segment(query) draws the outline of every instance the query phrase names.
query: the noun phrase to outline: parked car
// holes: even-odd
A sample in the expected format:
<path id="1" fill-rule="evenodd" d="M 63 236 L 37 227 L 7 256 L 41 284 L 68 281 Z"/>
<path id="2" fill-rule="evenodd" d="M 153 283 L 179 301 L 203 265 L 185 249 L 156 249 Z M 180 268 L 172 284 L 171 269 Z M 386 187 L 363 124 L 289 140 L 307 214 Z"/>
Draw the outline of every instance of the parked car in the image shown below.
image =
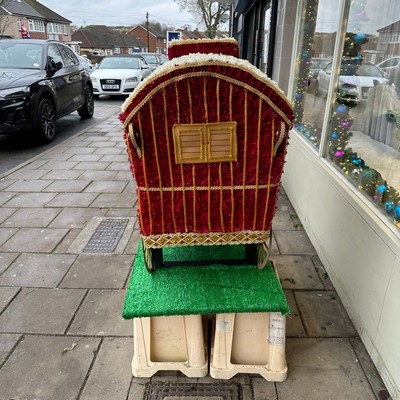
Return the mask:
<path id="1" fill-rule="evenodd" d="M 79 60 L 83 65 L 84 67 L 87 71 L 89 75 L 91 74 L 94 68 L 92 61 L 86 57 L 79 55 L 77 55 Z"/>
<path id="2" fill-rule="evenodd" d="M 397 57 L 392 57 L 385 60 L 377 64 L 378 68 L 379 67 L 389 75 L 391 71 L 395 71 L 399 69 L 400 69 L 400 56 L 395 56 Z"/>
<path id="3" fill-rule="evenodd" d="M 51 40 L 25 39 L 1 39 L 0 47 L 0 134 L 14 134 L 20 132 L 33 132 L 40 141 L 47 143 L 53 140 L 56 133 L 56 119 L 71 113 L 76 110 L 82 119 L 93 117 L 94 107 L 92 83 L 89 75 L 72 50 L 67 46 L 57 41 Z"/>
<path id="4" fill-rule="evenodd" d="M 310 69 L 310 73 L 309 75 L 310 79 L 317 79 L 319 71 L 327 66 L 331 61 L 331 59 L 321 58 L 312 58 L 311 61 Z"/>
<path id="5" fill-rule="evenodd" d="M 159 56 L 161 63 L 162 64 L 168 61 L 169 61 L 169 59 L 167 55 L 161 54 Z"/>
<path id="6" fill-rule="evenodd" d="M 138 54 L 134 54 L 130 55 L 116 55 L 104 57 L 98 66 L 91 75 L 93 86 L 94 94 L 96 97 L 100 95 L 129 95 L 136 87 L 140 82 L 151 74 L 151 70 L 143 57 Z"/>
<path id="7" fill-rule="evenodd" d="M 367 99 L 368 90 L 378 84 L 386 84 L 388 80 L 381 69 L 375 65 L 367 63 L 361 65 L 357 63 L 349 61 L 343 61 L 341 65 L 338 88 L 337 89 L 337 101 L 344 104 L 355 105 Z M 330 63 L 318 73 L 316 92 L 323 95 L 327 95 L 332 72 L 332 63 Z"/>
<path id="8" fill-rule="evenodd" d="M 145 60 L 149 66 L 151 70 L 152 71 L 153 71 L 159 66 L 162 64 L 160 57 L 160 54 L 156 53 L 140 53 L 140 54 Z"/>
<path id="9" fill-rule="evenodd" d="M 400 56 L 395 56 L 397 57 L 392 57 L 385 60 L 377 64 L 377 66 L 383 70 L 385 74 L 385 77 L 389 79 L 389 84 L 394 84 L 396 88 L 396 90 L 400 98 Z"/>

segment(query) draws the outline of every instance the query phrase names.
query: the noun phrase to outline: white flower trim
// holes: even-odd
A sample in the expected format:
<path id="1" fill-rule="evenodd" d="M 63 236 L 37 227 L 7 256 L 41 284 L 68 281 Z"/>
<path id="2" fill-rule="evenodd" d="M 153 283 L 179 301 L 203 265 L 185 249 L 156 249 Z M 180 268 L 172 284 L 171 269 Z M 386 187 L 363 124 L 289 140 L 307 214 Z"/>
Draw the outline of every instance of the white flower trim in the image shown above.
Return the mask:
<path id="1" fill-rule="evenodd" d="M 237 39 L 233 38 L 222 38 L 220 39 L 190 39 L 172 40 L 170 44 L 169 43 L 169 47 L 177 46 L 187 44 L 209 43 L 230 43 L 238 45 Z"/>
<path id="2" fill-rule="evenodd" d="M 246 60 L 240 59 L 232 56 L 212 53 L 194 53 L 178 57 L 166 62 L 160 66 L 150 75 L 139 84 L 125 101 L 120 109 L 124 112 L 131 102 L 146 86 L 149 82 L 180 68 L 188 68 L 192 66 L 196 66 L 207 65 L 215 63 L 217 65 L 228 65 L 247 71 L 260 80 L 273 87 L 283 98 L 288 104 L 291 104 L 282 90 L 275 81 L 271 79 L 259 69 Z"/>

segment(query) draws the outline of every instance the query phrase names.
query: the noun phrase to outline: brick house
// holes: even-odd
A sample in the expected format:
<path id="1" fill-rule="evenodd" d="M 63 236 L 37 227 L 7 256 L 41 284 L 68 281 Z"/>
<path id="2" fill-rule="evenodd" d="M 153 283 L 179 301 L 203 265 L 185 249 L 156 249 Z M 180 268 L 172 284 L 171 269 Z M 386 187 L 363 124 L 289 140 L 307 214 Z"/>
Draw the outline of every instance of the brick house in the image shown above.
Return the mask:
<path id="1" fill-rule="evenodd" d="M 192 39 L 204 39 L 208 38 L 208 36 L 202 32 L 200 32 L 197 28 L 193 31 L 187 30 L 189 29 L 180 28 L 176 30 L 180 32 L 181 32 L 181 37 L 183 40 Z"/>
<path id="2" fill-rule="evenodd" d="M 80 44 L 80 54 L 86 54 L 92 58 L 101 57 L 114 54 L 129 54 L 144 51 L 144 45 L 137 39 L 129 35 L 117 32 L 113 28 L 102 25 L 91 25 L 84 28 L 79 29 L 72 34 L 72 40 L 75 42 Z M 98 60 L 94 60 L 96 63 Z"/>
<path id="3" fill-rule="evenodd" d="M 64 42 L 69 42 L 71 39 L 71 21 L 61 16 L 35 0 L 4 0 L 0 9 L 0 37 L 22 38 L 21 27 L 23 26 L 27 28 L 29 33 L 30 38 L 37 39 L 55 39 Z"/>
<path id="4" fill-rule="evenodd" d="M 382 28 L 377 31 L 379 34 L 377 48 L 380 58 L 376 61 L 378 62 L 382 61 L 388 58 L 397 56 L 400 52 L 400 20 L 395 22 Z"/>
<path id="5" fill-rule="evenodd" d="M 167 50 L 167 45 L 166 36 L 162 33 L 151 27 L 147 28 L 146 26 L 142 25 L 137 25 L 130 29 L 127 34 L 133 37 L 138 40 L 145 45 L 145 51 L 154 52 L 162 54 L 166 54 Z"/>

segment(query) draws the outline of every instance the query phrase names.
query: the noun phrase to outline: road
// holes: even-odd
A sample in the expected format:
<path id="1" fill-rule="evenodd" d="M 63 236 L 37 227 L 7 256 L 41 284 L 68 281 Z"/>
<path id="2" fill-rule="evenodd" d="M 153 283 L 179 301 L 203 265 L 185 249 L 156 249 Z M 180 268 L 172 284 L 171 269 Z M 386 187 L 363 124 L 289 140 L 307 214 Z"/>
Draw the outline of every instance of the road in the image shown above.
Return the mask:
<path id="1" fill-rule="evenodd" d="M 81 120 L 77 112 L 71 114 L 58 120 L 56 126 L 57 132 L 55 140 L 51 143 L 47 145 L 39 145 L 25 137 L 17 136 L 0 136 L 0 176 L 10 170 L 33 157 L 53 147 L 67 139 L 79 133 L 83 130 L 114 114 L 116 119 L 125 97 L 104 97 L 99 100 L 95 100 L 95 112 L 93 118 L 86 120 Z"/>

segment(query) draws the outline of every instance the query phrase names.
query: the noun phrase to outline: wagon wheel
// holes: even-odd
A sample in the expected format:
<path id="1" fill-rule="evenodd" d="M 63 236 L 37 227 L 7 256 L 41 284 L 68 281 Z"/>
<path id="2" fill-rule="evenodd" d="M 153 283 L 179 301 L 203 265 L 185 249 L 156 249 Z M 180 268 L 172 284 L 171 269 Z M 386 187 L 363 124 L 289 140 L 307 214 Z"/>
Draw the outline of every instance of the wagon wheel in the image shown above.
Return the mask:
<path id="1" fill-rule="evenodd" d="M 257 265 L 259 269 L 263 269 L 268 263 L 270 257 L 272 246 L 272 231 L 270 231 L 270 237 L 268 242 L 259 243 L 257 247 Z"/>
<path id="2" fill-rule="evenodd" d="M 142 247 L 145 265 L 148 272 L 151 273 L 154 271 L 155 267 L 155 266 L 153 263 L 153 261 L 152 252 L 150 248 L 146 248 L 142 241 Z"/>

